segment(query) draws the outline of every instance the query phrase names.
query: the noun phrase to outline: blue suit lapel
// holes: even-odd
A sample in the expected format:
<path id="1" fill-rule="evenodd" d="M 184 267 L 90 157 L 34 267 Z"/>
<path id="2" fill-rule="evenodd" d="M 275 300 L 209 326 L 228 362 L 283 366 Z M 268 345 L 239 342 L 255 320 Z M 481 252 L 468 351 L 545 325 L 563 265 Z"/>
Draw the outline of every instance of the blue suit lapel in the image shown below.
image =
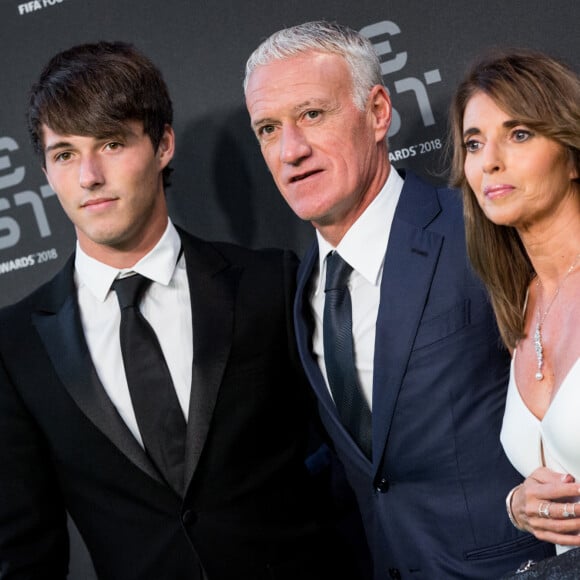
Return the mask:
<path id="1" fill-rule="evenodd" d="M 294 306 L 294 319 L 297 343 L 302 363 L 310 383 L 317 396 L 319 403 L 324 414 L 329 417 L 332 422 L 332 428 L 343 440 L 349 451 L 350 455 L 356 457 L 363 469 L 368 469 L 369 461 L 344 427 L 338 416 L 337 411 L 321 371 L 311 349 L 313 326 L 311 308 L 309 300 L 310 282 L 318 260 L 318 245 L 315 241 L 302 261 L 297 276 L 297 291 Z"/>
<path id="2" fill-rule="evenodd" d="M 381 285 L 380 304 L 376 328 L 373 387 L 373 454 L 376 459 L 382 457 L 387 442 L 394 411 L 414 342 L 428 297 L 443 239 L 439 233 L 425 229 L 441 210 L 435 190 L 412 175 L 408 175 L 396 210 L 384 263 Z"/>
<path id="3" fill-rule="evenodd" d="M 411 173 L 405 176 L 405 182 L 395 214 L 384 264 L 375 342 L 373 388 L 373 462 L 376 467 L 384 451 L 397 399 L 419 325 L 427 300 L 443 240 L 441 235 L 425 228 L 437 217 L 441 210 L 435 189 L 421 181 Z M 308 377 L 322 407 L 333 419 L 337 428 L 350 443 L 351 452 L 365 458 L 341 425 L 323 377 L 311 351 L 312 325 L 308 323 L 311 318 L 308 296 L 308 285 L 318 259 L 318 245 L 314 243 L 305 256 L 299 270 L 294 315 L 299 352 Z"/>
<path id="4" fill-rule="evenodd" d="M 297 274 L 297 288 L 294 306 L 294 318 L 296 337 L 302 362 L 309 380 L 321 403 L 329 413 L 336 415 L 336 409 L 329 392 L 317 362 L 314 357 L 311 346 L 314 324 L 309 300 L 310 282 L 318 261 L 318 245 L 316 241 L 310 248 L 302 261 Z"/>
<path id="5" fill-rule="evenodd" d="M 50 287 L 52 293 L 44 307 L 32 314 L 32 320 L 56 371 L 62 383 L 79 408 L 87 417 L 130 461 L 155 480 L 161 482 L 161 478 L 141 447 L 129 430 L 106 393 L 99 380 L 88 350 L 82 329 L 73 278 L 73 260 L 72 257 Z"/>

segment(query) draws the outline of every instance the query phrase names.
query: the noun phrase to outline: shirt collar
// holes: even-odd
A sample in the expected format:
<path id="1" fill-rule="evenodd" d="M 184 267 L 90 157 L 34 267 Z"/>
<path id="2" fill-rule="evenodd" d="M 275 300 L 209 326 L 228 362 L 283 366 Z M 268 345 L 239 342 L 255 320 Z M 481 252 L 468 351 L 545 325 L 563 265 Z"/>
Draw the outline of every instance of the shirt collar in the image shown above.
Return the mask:
<path id="1" fill-rule="evenodd" d="M 113 282 L 118 275 L 122 277 L 129 272 L 136 272 L 163 285 L 169 285 L 181 250 L 181 240 L 172 222 L 169 220 L 164 233 L 153 249 L 136 263 L 133 267 L 120 270 L 105 264 L 87 255 L 80 247 L 78 240 L 76 244 L 75 268 L 78 281 L 86 286 L 95 297 L 102 302 L 107 296 Z"/>
<path id="2" fill-rule="evenodd" d="M 395 210 L 403 187 L 404 181 L 395 169 L 391 168 L 389 175 L 381 191 L 346 233 L 336 249 L 316 231 L 319 249 L 319 278 L 316 293 L 320 292 L 322 281 L 325 276 L 325 258 L 329 252 L 336 250 L 345 261 L 371 284 L 379 285 L 384 258 Z"/>

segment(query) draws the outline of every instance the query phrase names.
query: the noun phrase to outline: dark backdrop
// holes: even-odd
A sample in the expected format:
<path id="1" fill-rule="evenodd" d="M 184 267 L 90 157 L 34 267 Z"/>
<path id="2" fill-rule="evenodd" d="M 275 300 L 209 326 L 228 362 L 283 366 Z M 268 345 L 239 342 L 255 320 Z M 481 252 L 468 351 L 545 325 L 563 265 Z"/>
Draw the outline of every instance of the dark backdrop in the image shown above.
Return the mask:
<path id="1" fill-rule="evenodd" d="M 446 182 L 446 164 L 442 154 L 446 139 L 446 110 L 452 92 L 469 61 L 489 46 L 528 46 L 562 58 L 578 70 L 577 54 L 580 42 L 575 24 L 580 13 L 577 0 L 492 0 L 477 2 L 453 0 L 309 0 L 240 0 L 0 0 L 0 282 L 0 307 L 16 301 L 52 275 L 60 267 L 73 248 L 74 234 L 32 153 L 25 128 L 25 114 L 28 89 L 52 54 L 77 43 L 104 39 L 131 41 L 152 58 L 164 73 L 174 101 L 177 144 L 172 187 L 167 191 L 173 221 L 196 234 L 211 239 L 225 239 L 256 247 L 285 246 L 302 253 L 313 237 L 310 226 L 296 219 L 276 191 L 261 158 L 258 146 L 250 130 L 241 87 L 245 60 L 258 43 L 276 29 L 308 20 L 324 18 L 347 24 L 371 37 L 383 62 L 384 81 L 391 94 L 396 113 L 390 137 L 391 158 L 395 166 L 410 168 L 434 182 Z M 90 563 L 75 533 L 70 577 L 79 580 L 93 579 Z"/>

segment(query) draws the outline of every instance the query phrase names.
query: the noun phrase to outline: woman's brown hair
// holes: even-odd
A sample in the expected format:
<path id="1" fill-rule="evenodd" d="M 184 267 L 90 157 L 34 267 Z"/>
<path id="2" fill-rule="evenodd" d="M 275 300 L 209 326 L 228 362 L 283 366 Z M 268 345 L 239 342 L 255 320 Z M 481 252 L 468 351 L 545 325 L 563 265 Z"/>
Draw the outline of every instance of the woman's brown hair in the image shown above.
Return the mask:
<path id="1" fill-rule="evenodd" d="M 536 132 L 557 142 L 569 151 L 579 175 L 580 173 L 580 80 L 577 74 L 564 64 L 542 53 L 523 49 L 489 53 L 472 66 L 456 90 L 450 108 L 450 136 L 453 149 L 451 184 L 462 190 L 468 254 L 474 268 L 488 289 L 502 338 L 508 348 L 513 349 L 524 334 L 524 312 L 527 289 L 534 274 L 533 268 L 516 230 L 512 227 L 495 225 L 483 213 L 467 181 L 464 170 L 466 151 L 463 140 L 463 116 L 468 102 L 478 92 L 488 96 L 507 114 Z"/>

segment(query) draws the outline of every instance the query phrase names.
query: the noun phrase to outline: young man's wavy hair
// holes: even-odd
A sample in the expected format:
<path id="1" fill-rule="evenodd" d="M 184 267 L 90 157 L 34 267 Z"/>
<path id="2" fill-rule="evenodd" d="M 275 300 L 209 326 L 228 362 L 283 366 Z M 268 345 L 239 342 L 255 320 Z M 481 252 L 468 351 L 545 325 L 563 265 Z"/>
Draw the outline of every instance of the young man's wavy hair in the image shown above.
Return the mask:
<path id="1" fill-rule="evenodd" d="M 61 135 L 76 135 L 105 138 L 123 133 L 125 124 L 130 121 L 142 121 L 145 134 L 149 136 L 156 152 L 167 125 L 171 125 L 173 120 L 173 106 L 161 73 L 151 61 L 129 44 L 121 42 L 102 42 L 78 45 L 60 53 L 52 58 L 42 72 L 38 81 L 31 89 L 27 118 L 29 133 L 35 153 L 40 156 L 44 167 L 44 148 L 42 130 L 43 124 Z M 171 169 L 166 167 L 163 173 L 164 186 L 168 186 Z"/>

